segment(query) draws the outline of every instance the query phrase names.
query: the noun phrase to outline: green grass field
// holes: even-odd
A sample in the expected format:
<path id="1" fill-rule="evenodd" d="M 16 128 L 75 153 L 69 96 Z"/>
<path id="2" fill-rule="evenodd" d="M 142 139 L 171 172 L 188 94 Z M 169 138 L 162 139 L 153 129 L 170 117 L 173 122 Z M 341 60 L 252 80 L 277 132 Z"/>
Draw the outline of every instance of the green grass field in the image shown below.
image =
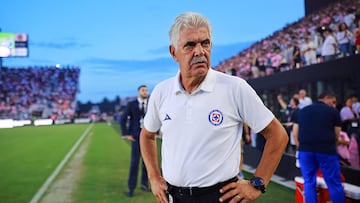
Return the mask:
<path id="1" fill-rule="evenodd" d="M 89 125 L 58 125 L 60 126 L 25 127 L 10 129 L 0 129 L 0 202 L 4 202 L 8 203 L 15 202 L 29 202 L 34 195 L 57 166 L 88 126 Z M 144 192 L 139 189 L 136 190 L 133 198 L 127 198 L 124 193 L 127 191 L 127 180 L 130 158 L 130 146 L 128 142 L 121 139 L 117 128 L 104 123 L 94 124 L 91 133 L 88 134 L 89 144 L 85 155 L 82 161 L 81 174 L 80 179 L 77 183 L 77 189 L 72 192 L 72 200 L 68 202 L 81 203 L 110 203 L 115 202 L 144 203 L 154 203 L 156 202 L 151 193 Z M 267 192 L 255 202 L 295 202 L 295 191 L 272 182 L 268 187 Z M 249 177 L 252 175 L 245 172 L 245 177 Z"/>
<path id="2" fill-rule="evenodd" d="M 0 129 L 0 202 L 29 202 L 33 196 L 57 166 L 77 140 L 85 130 L 88 125 L 66 126 L 62 126 L 57 126 L 46 127 L 42 126 L 34 127 L 33 126 L 10 129 Z"/>

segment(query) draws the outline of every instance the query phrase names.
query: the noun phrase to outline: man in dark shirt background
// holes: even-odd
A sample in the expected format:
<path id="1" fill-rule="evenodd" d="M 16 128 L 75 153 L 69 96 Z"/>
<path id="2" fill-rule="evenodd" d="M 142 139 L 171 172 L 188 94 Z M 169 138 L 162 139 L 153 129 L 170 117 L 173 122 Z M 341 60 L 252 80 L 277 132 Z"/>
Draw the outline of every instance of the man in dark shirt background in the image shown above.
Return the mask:
<path id="1" fill-rule="evenodd" d="M 135 188 L 137 184 L 139 168 L 139 163 L 141 158 L 140 149 L 139 138 L 141 129 L 143 126 L 143 120 L 145 115 L 148 97 L 149 97 L 147 85 L 140 85 L 138 88 L 138 95 L 136 99 L 132 101 L 128 102 L 127 106 L 124 112 L 121 117 L 120 122 L 121 129 L 123 138 L 131 141 L 131 156 L 130 169 L 128 183 L 128 187 L 129 191 L 125 194 L 129 197 L 132 197 L 134 193 Z M 151 191 L 148 185 L 148 180 L 147 171 L 143 161 L 141 159 L 141 168 L 142 172 L 141 177 L 141 189 L 144 191 L 149 192 Z"/>
<path id="2" fill-rule="evenodd" d="M 319 167 L 321 171 L 328 188 L 332 201 L 332 202 L 343 203 L 345 202 L 345 195 L 340 176 L 340 163 L 336 148 L 336 140 L 340 134 L 341 126 L 341 121 L 339 113 L 335 108 L 336 102 L 336 96 L 330 92 L 325 92 L 318 97 L 318 101 L 304 108 L 299 111 L 293 128 L 296 145 L 299 151 L 300 170 L 304 178 L 304 189 L 305 201 L 308 203 L 317 203 L 316 179 Z"/>

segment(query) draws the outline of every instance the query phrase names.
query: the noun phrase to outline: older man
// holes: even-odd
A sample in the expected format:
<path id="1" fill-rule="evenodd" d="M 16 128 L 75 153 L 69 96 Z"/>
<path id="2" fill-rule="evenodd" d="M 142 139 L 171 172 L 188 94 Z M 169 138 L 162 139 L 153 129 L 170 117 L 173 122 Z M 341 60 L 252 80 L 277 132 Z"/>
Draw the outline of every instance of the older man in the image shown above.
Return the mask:
<path id="1" fill-rule="evenodd" d="M 243 79 L 218 72 L 211 69 L 211 63 L 212 33 L 209 21 L 200 14 L 189 12 L 177 17 L 169 32 L 171 43 L 169 47 L 170 54 L 179 65 L 179 71 L 177 75 L 158 84 L 154 89 L 152 93 L 140 138 L 141 150 L 147 169 L 152 191 L 158 202 L 202 202 L 246 202 L 256 199 L 263 193 L 280 160 L 288 140 L 286 132 L 280 123 L 266 107 L 256 93 Z M 262 134 L 266 139 L 266 146 L 261 160 L 253 177 L 250 181 L 236 178 L 240 161 L 240 142 L 244 123 L 248 124 L 251 129 Z M 161 130 L 163 139 L 162 146 L 162 174 L 158 165 L 156 143 L 156 134 L 157 130 Z"/>

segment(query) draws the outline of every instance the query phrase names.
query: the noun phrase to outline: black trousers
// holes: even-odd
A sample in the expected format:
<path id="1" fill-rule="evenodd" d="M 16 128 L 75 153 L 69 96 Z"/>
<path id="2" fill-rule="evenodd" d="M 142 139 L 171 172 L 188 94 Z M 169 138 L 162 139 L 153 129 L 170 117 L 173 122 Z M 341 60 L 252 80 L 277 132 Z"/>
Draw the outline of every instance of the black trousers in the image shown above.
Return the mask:
<path id="1" fill-rule="evenodd" d="M 130 192 L 132 192 L 135 188 L 137 184 L 139 168 L 139 163 L 141 159 L 141 184 L 142 185 L 148 186 L 148 180 L 147 171 L 143 161 L 142 161 L 141 157 L 139 140 L 137 138 L 135 141 L 131 142 L 131 156 L 130 171 L 128 181 L 128 187 Z"/>
<path id="2" fill-rule="evenodd" d="M 168 191 L 170 194 L 173 201 L 173 203 L 220 203 L 219 198 L 224 194 L 221 194 L 219 190 L 228 183 L 235 182 L 238 180 L 237 177 L 235 177 L 231 179 L 230 180 L 219 183 L 213 186 L 210 186 L 213 188 L 206 193 L 198 195 L 196 194 L 192 195 L 186 194 L 179 192 L 177 192 L 177 189 L 170 189 L 174 186 L 169 185 L 170 190 Z M 229 201 L 224 201 L 227 202 Z"/>

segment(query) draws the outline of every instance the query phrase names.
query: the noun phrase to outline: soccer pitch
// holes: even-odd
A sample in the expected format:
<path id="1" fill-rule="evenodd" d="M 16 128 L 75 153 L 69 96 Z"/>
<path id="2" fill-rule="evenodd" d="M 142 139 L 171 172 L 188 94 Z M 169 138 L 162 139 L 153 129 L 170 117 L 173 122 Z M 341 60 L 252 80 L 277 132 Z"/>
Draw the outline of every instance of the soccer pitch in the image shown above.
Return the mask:
<path id="1" fill-rule="evenodd" d="M 124 194 L 127 190 L 127 179 L 130 160 L 130 147 L 129 142 L 121 139 L 117 126 L 110 126 L 104 123 L 97 123 L 92 126 L 88 124 L 73 124 L 49 126 L 31 126 L 9 129 L 0 129 L 0 202 L 13 203 L 31 202 L 42 187 L 45 191 L 39 198 L 39 202 L 72 202 L 76 203 L 81 202 L 91 203 L 127 202 L 133 203 L 137 202 L 154 203 L 156 202 L 151 193 L 144 192 L 139 189 L 135 190 L 134 198 L 127 198 Z M 286 188 L 275 183 L 270 183 L 266 193 L 255 202 L 295 202 L 295 194 L 294 190 Z M 44 188 L 44 184 L 54 172 L 71 150 L 76 143 L 80 140 L 84 133 L 87 133 L 74 154 L 55 177 L 48 187 Z M 71 171 L 76 171 L 75 177 L 68 176 Z M 58 196 L 51 197 L 51 193 L 57 193 Z M 76 158 L 82 149 L 81 158 Z M 61 187 L 56 185 L 63 180 Z M 252 174 L 245 173 L 246 178 Z"/>

